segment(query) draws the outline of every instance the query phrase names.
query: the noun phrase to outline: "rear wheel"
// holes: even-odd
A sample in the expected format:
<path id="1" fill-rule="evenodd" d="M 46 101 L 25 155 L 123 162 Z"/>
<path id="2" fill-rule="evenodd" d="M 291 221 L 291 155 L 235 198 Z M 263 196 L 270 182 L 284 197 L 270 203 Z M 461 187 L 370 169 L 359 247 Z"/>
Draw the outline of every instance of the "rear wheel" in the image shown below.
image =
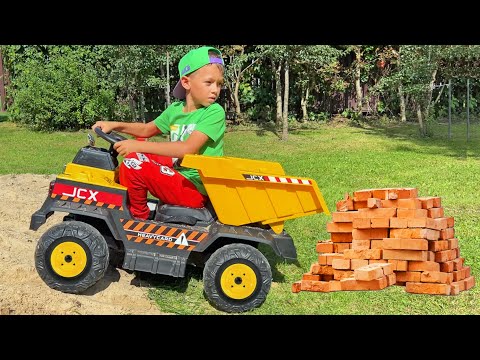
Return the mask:
<path id="1" fill-rule="evenodd" d="M 109 253 L 107 244 L 104 238 L 97 229 L 90 225 L 79 221 L 72 220 L 60 223 L 52 227 L 43 234 L 39 240 L 35 252 L 35 264 L 37 272 L 45 283 L 52 288 L 67 293 L 80 293 L 93 285 L 104 276 L 109 263 Z"/>
<path id="2" fill-rule="evenodd" d="M 231 244 L 222 247 L 214 252 L 205 264 L 203 273 L 204 291 L 211 304 L 219 310 L 231 313 L 236 312 L 245 312 L 261 305 L 265 300 L 271 286 L 272 276 L 270 265 L 265 257 L 260 251 L 249 245 L 243 244 Z"/>

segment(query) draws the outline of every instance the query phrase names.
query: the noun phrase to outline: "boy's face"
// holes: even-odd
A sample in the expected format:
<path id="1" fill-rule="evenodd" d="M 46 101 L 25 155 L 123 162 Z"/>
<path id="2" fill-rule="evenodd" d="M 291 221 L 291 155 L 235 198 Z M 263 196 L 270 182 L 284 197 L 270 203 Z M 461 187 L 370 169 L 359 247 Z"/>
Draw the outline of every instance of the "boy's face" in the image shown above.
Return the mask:
<path id="1" fill-rule="evenodd" d="M 224 81 L 223 73 L 217 65 L 213 64 L 208 64 L 195 71 L 187 77 L 182 78 L 182 83 L 187 91 L 187 97 L 190 96 L 195 105 L 208 106 L 215 102 L 219 95 Z"/>

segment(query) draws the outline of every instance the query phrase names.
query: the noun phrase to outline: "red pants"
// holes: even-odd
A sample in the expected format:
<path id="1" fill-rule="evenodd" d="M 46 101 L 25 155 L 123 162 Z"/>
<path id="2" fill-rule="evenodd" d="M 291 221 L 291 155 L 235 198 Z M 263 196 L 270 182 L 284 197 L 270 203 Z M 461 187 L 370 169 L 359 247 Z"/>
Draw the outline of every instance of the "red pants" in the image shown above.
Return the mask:
<path id="1" fill-rule="evenodd" d="M 120 183 L 128 188 L 129 209 L 134 217 L 142 219 L 147 219 L 150 211 L 147 205 L 147 195 L 148 191 L 164 203 L 169 204 L 197 208 L 203 207 L 207 199 L 207 197 L 199 192 L 193 183 L 188 180 L 177 171 L 173 169 L 172 158 L 152 154 L 134 153 L 130 153 L 124 159 L 120 167 L 119 175 Z"/>

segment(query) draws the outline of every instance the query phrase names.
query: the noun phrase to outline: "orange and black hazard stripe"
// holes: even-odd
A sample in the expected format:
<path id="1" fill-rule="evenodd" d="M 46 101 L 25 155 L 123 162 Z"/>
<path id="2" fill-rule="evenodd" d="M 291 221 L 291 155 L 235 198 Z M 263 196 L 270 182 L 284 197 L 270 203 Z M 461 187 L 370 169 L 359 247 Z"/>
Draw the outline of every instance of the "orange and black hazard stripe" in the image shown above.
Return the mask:
<path id="1" fill-rule="evenodd" d="M 135 220 L 120 219 L 127 234 L 127 239 L 134 242 L 154 245 L 159 246 L 164 246 L 175 249 L 191 251 L 203 240 L 207 237 L 208 232 L 204 232 L 193 230 L 184 229 L 162 225 L 154 223 Z M 184 244 L 176 244 L 180 238 Z"/>
<path id="2" fill-rule="evenodd" d="M 76 197 L 71 197 L 64 195 L 56 194 L 52 193 L 51 198 L 59 200 L 67 201 L 71 201 L 71 202 L 84 204 L 99 207 L 117 210 L 123 211 L 123 206 L 118 206 L 113 204 L 109 204 L 102 202 L 85 199 L 81 199 Z"/>

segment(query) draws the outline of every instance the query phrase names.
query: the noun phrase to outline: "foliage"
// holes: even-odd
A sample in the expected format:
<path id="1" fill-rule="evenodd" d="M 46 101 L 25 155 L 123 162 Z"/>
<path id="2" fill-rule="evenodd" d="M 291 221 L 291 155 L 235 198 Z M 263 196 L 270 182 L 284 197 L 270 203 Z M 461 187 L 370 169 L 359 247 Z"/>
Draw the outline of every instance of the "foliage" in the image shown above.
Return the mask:
<path id="1" fill-rule="evenodd" d="M 452 80 L 452 111 L 457 117 L 466 112 L 465 79 L 471 79 L 470 110 L 472 115 L 480 111 L 477 105 L 480 100 L 480 46 L 474 45 L 212 45 L 222 50 L 225 63 L 225 88 L 218 102 L 229 112 L 245 113 L 242 119 L 262 122 L 275 121 L 277 108 L 276 85 L 280 86 L 283 94 L 285 80 L 282 74 L 280 84 L 275 83 L 274 68 L 289 69 L 289 96 L 283 109 L 287 109 L 299 121 L 311 120 L 318 121 L 318 117 L 309 114 L 334 114 L 345 110 L 349 117 L 355 96 L 353 82 L 359 68 L 361 85 L 368 89 L 364 99 L 369 101 L 375 115 L 399 117 L 401 99 L 405 101 L 408 122 L 417 119 L 416 105 L 420 106 L 428 123 L 448 112 L 448 91 L 438 85 Z M 14 121 L 41 130 L 87 128 L 94 120 L 102 118 L 131 121 L 145 121 L 162 112 L 171 100 L 170 94 L 178 79 L 178 60 L 189 50 L 200 45 L 1 45 L 5 66 L 8 72 L 7 90 L 8 108 Z M 404 95 L 398 94 L 400 85 Z"/>
<path id="2" fill-rule="evenodd" d="M 14 62 L 17 66 L 12 67 L 16 75 L 12 80 L 12 84 L 9 95 L 15 100 L 9 108 L 12 120 L 36 130 L 50 131 L 55 130 L 75 130 L 91 126 L 96 120 L 109 118 L 113 113 L 115 106 L 114 91 L 105 78 L 102 67 L 97 67 L 98 51 L 93 47 L 74 46 L 70 47 L 48 46 L 39 49 L 15 47 L 9 51 L 9 55 L 13 57 L 17 54 L 23 61 Z M 34 54 L 27 57 L 24 52 Z"/>

